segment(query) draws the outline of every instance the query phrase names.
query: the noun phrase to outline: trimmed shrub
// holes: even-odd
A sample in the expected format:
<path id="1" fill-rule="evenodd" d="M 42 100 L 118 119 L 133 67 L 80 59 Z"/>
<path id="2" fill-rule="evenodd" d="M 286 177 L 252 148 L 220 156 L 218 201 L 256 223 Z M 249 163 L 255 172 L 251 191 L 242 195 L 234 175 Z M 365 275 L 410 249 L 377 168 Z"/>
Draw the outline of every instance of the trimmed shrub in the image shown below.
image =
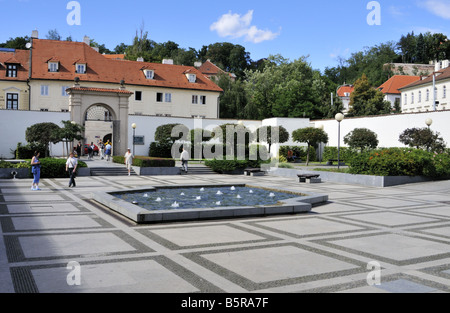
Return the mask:
<path id="1" fill-rule="evenodd" d="M 257 168 L 261 166 L 262 161 L 260 160 L 253 161 L 251 160 L 206 160 L 205 165 L 209 167 L 214 171 L 221 174 L 229 172 L 231 172 L 239 170 L 243 170 L 246 168 Z"/>
<path id="2" fill-rule="evenodd" d="M 175 160 L 173 159 L 151 158 L 152 157 L 135 157 L 133 160 L 133 166 L 142 167 L 175 167 Z M 124 164 L 125 160 L 126 159 L 122 156 L 114 156 L 113 158 L 113 162 L 115 163 Z"/>
<path id="3" fill-rule="evenodd" d="M 68 176 L 67 172 L 66 171 L 66 159 L 42 158 L 44 159 L 40 159 L 41 165 L 41 178 L 67 178 Z M 78 161 L 78 168 L 82 168 L 87 167 L 86 163 L 82 161 Z"/>
<path id="4" fill-rule="evenodd" d="M 42 157 L 46 155 L 46 146 L 38 143 L 31 143 L 26 145 L 22 145 L 22 143 L 17 143 L 17 148 L 15 152 L 16 159 L 23 159 L 25 160 L 32 159 L 33 156 L 35 151 L 39 151 Z M 49 152 L 47 149 L 47 154 L 48 156 Z"/>
<path id="5" fill-rule="evenodd" d="M 382 176 L 425 176 L 433 178 L 441 178 L 450 176 L 450 156 L 446 153 L 441 154 L 433 153 L 418 149 L 389 148 L 391 149 L 382 149 L 354 155 L 349 164 L 350 168 L 350 173 L 355 174 L 360 174 Z"/>
<path id="6" fill-rule="evenodd" d="M 172 158 L 171 151 L 173 143 L 169 141 L 161 141 L 159 142 L 153 142 L 150 144 L 149 151 L 149 155 L 150 157 L 161 158 Z"/>
<path id="7" fill-rule="evenodd" d="M 279 150 L 279 154 L 280 158 L 282 156 L 286 158 L 287 159 L 289 149 L 290 150 L 292 150 L 294 155 L 295 156 L 299 159 L 305 161 L 306 161 L 307 155 L 307 147 L 305 146 L 281 146 Z M 317 161 L 316 155 L 316 151 L 314 147 L 310 147 L 310 161 L 314 162 Z"/>
<path id="8" fill-rule="evenodd" d="M 338 158 L 338 148 L 336 147 L 330 147 L 328 146 L 324 148 L 323 159 L 324 161 L 333 160 L 337 160 Z M 348 162 L 352 159 L 354 155 L 358 154 L 358 152 L 356 152 L 349 148 L 345 147 L 341 147 L 340 150 L 340 160 L 344 162 Z"/>

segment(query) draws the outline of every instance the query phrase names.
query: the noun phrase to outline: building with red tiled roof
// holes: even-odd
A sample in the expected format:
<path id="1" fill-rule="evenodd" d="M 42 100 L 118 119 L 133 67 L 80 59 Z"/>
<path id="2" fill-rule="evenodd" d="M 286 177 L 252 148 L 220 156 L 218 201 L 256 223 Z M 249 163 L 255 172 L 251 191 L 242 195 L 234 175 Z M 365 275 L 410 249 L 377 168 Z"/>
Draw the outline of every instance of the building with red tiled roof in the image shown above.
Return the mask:
<path id="1" fill-rule="evenodd" d="M 379 87 L 378 88 L 385 96 L 385 100 L 390 102 L 392 107 L 400 106 L 401 102 L 401 93 L 399 89 L 419 80 L 420 82 L 420 76 L 395 75 L 388 80 Z"/>
<path id="2" fill-rule="evenodd" d="M 449 106 L 449 96 L 448 91 L 450 87 L 450 62 L 447 60 L 442 62 L 444 66 L 430 75 L 409 84 L 398 89 L 401 93 L 402 112 L 424 112 L 438 110 L 447 110 Z"/>
<path id="3" fill-rule="evenodd" d="M 27 83 L 29 75 L 29 60 L 30 52 L 25 50 L 5 49 L 0 49 L 0 109 L 21 110 L 29 110 L 29 89 Z"/>
<path id="4" fill-rule="evenodd" d="M 354 86 L 353 85 L 345 84 L 341 86 L 340 86 L 337 91 L 337 96 L 341 99 L 343 106 L 343 113 L 344 113 L 348 112 L 349 109 L 350 97 L 354 90 Z"/>
<path id="5" fill-rule="evenodd" d="M 236 75 L 231 73 L 226 72 L 213 63 L 209 60 L 209 59 L 197 68 L 201 72 L 210 79 L 214 81 L 217 81 L 219 75 L 224 74 L 229 76 L 232 81 L 236 80 Z"/>
<path id="6" fill-rule="evenodd" d="M 13 52 L 0 52 L 0 81 L 30 81 L 30 110 L 57 111 L 67 111 L 69 107 L 68 95 L 65 91 L 74 84 L 75 78 L 79 79 L 79 83 L 82 87 L 115 89 L 122 85 L 134 94 L 130 99 L 129 114 L 135 114 L 189 117 L 196 116 L 218 118 L 218 99 L 222 90 L 198 70 L 194 67 L 123 60 L 115 56 L 102 55 L 85 42 L 75 42 L 48 40 L 32 38 L 32 51 L 24 50 L 17 50 Z M 8 75 L 8 66 L 12 74 Z M 201 102 L 195 100 L 202 98 Z M 0 107 L 7 108 L 4 104 Z"/>

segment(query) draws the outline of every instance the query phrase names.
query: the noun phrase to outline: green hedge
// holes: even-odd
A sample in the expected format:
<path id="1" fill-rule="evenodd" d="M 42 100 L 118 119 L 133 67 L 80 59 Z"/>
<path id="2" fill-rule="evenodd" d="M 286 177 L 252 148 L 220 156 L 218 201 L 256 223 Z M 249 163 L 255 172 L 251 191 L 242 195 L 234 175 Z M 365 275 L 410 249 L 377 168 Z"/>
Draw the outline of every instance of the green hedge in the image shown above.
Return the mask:
<path id="1" fill-rule="evenodd" d="M 242 170 L 246 168 L 259 168 L 263 162 L 264 161 L 258 160 L 238 160 L 234 159 L 236 160 L 209 160 L 205 161 L 205 165 L 209 167 L 214 171 L 221 174 L 238 170 Z"/>
<path id="2" fill-rule="evenodd" d="M 150 158 L 143 157 L 135 157 L 133 160 L 133 166 L 142 167 L 175 167 L 175 160 L 173 159 Z M 115 163 L 124 164 L 125 160 L 126 159 L 122 156 L 114 156 L 113 158 L 113 162 Z"/>
<path id="3" fill-rule="evenodd" d="M 323 160 L 325 161 L 332 160 L 337 160 L 338 158 L 338 148 L 336 147 L 328 147 L 328 146 L 324 148 L 323 156 Z M 344 162 L 348 162 L 358 153 L 349 148 L 345 147 L 341 147 L 339 155 L 340 157 L 339 159 Z"/>
<path id="4" fill-rule="evenodd" d="M 22 145 L 22 143 L 18 143 L 15 151 L 15 155 L 16 159 L 31 159 L 34 155 L 35 151 L 39 151 L 41 156 L 45 156 L 45 152 L 46 148 L 44 145 L 35 143 L 31 143 L 26 145 Z M 48 156 L 49 152 L 47 149 L 47 154 Z"/>
<path id="5" fill-rule="evenodd" d="M 442 178 L 450 176 L 450 155 L 447 153 L 440 154 L 428 152 L 424 150 L 407 148 L 390 148 L 388 149 L 380 149 L 360 154 L 355 154 L 349 163 L 349 169 L 351 174 L 360 174 L 382 176 L 425 176 L 433 178 Z"/>
<path id="6" fill-rule="evenodd" d="M 292 150 L 294 155 L 298 158 L 303 161 L 306 161 L 307 157 L 307 147 L 305 146 L 280 146 L 279 153 L 279 155 L 284 157 L 287 159 L 289 149 L 290 150 Z M 310 147 L 310 151 L 309 160 L 311 162 L 317 161 L 316 149 L 314 147 Z"/>

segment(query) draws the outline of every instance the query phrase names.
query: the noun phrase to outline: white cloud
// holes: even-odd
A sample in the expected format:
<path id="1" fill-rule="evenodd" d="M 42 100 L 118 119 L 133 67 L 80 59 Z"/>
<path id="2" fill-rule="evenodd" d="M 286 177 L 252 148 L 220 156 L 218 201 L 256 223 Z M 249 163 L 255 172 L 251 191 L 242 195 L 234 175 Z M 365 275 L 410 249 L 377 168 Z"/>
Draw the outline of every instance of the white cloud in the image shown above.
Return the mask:
<path id="1" fill-rule="evenodd" d="M 445 19 L 450 19 L 450 1 L 448 0 L 427 0 L 423 1 L 420 1 L 418 5 L 426 9 L 433 14 Z"/>
<path id="2" fill-rule="evenodd" d="M 210 31 L 216 31 L 219 36 L 222 37 L 239 38 L 244 37 L 246 41 L 249 41 L 255 43 L 259 43 L 268 40 L 272 40 L 276 38 L 280 33 L 275 33 L 269 30 L 263 30 L 259 29 L 255 26 L 251 25 L 254 10 L 250 10 L 244 15 L 229 13 L 223 15 L 215 22 L 210 26 Z"/>

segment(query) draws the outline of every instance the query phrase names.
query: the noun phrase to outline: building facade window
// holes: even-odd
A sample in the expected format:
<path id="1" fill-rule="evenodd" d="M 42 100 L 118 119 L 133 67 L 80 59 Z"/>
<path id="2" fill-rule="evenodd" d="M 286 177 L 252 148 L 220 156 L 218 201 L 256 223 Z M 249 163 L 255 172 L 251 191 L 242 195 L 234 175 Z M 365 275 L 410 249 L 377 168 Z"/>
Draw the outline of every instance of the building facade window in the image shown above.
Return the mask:
<path id="1" fill-rule="evenodd" d="M 196 81 L 196 75 L 194 74 L 188 74 L 188 79 L 190 83 L 195 83 Z"/>
<path id="2" fill-rule="evenodd" d="M 17 77 L 18 67 L 18 65 L 14 64 L 7 64 L 6 66 L 7 68 L 6 77 Z"/>
<path id="3" fill-rule="evenodd" d="M 404 99 L 404 105 L 407 105 L 407 95 L 405 92 Z"/>
<path id="4" fill-rule="evenodd" d="M 446 98 L 447 90 L 446 86 L 443 86 L 443 98 L 445 99 Z"/>
<path id="5" fill-rule="evenodd" d="M 411 95 L 411 104 L 414 104 L 414 91 Z"/>
<path id="6" fill-rule="evenodd" d="M 49 86 L 47 85 L 41 85 L 41 96 L 48 96 L 49 94 Z"/>
<path id="7" fill-rule="evenodd" d="M 163 102 L 163 93 L 157 93 L 156 96 L 156 101 L 159 102 Z"/>
<path id="8" fill-rule="evenodd" d="M 197 95 L 193 95 L 192 98 L 192 104 L 198 104 L 198 96 Z"/>
<path id="9" fill-rule="evenodd" d="M 206 96 L 200 96 L 200 102 L 202 105 L 206 105 Z"/>
<path id="10" fill-rule="evenodd" d="M 135 94 L 135 101 L 142 101 L 142 91 L 136 91 Z"/>
<path id="11" fill-rule="evenodd" d="M 70 95 L 67 93 L 67 89 L 71 87 L 65 86 L 63 86 L 61 92 L 61 93 L 63 97 L 67 97 Z"/>
<path id="12" fill-rule="evenodd" d="M 420 90 L 418 93 L 418 102 L 421 103 L 422 99 L 422 93 Z"/>
<path id="13" fill-rule="evenodd" d="M 430 93 L 428 88 L 426 91 L 426 101 L 430 101 L 429 100 Z"/>
<path id="14" fill-rule="evenodd" d="M 172 94 L 170 93 L 166 93 L 165 96 L 165 102 L 170 103 L 172 102 Z"/>
<path id="15" fill-rule="evenodd" d="M 154 71 L 152 70 L 145 70 L 144 73 L 145 71 L 145 75 L 147 79 L 154 79 Z"/>
<path id="16" fill-rule="evenodd" d="M 15 93 L 7 93 L 6 96 L 7 101 L 6 102 L 6 109 L 9 110 L 18 110 L 19 96 L 19 94 Z"/>
<path id="17" fill-rule="evenodd" d="M 59 68 L 58 64 L 59 65 L 57 62 L 49 62 L 48 65 L 49 72 L 58 72 Z"/>
<path id="18" fill-rule="evenodd" d="M 85 74 L 86 72 L 86 64 L 76 64 L 76 73 L 81 74 Z"/>

